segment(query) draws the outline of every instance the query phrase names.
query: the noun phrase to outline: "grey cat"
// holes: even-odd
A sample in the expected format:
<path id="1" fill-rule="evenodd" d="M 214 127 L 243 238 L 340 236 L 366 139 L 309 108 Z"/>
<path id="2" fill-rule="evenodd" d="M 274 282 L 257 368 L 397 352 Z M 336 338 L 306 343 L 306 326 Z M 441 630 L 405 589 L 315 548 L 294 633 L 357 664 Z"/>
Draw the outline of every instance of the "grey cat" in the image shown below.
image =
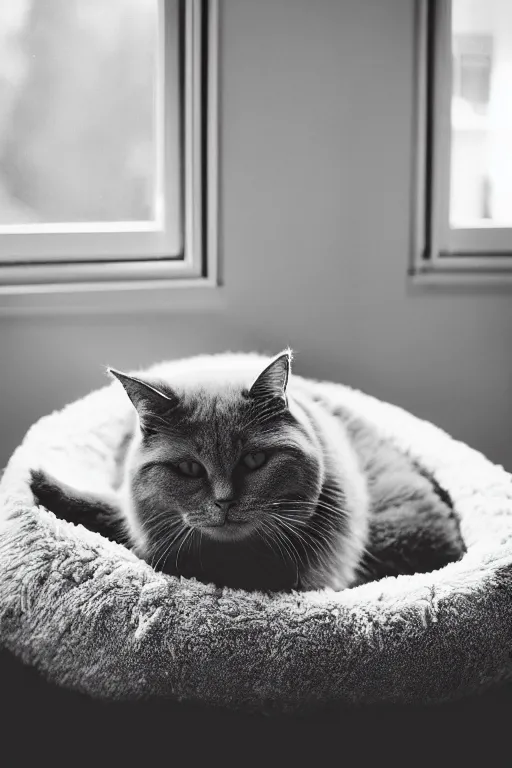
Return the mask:
<path id="1" fill-rule="evenodd" d="M 81 494 L 40 470 L 33 472 L 32 488 L 39 501 L 64 519 L 82 524 L 132 548 L 141 557 L 163 572 L 236 588 L 270 590 L 345 589 L 377 576 L 435 568 L 459 557 L 463 548 L 448 497 L 423 470 L 376 435 L 370 424 L 341 408 L 334 408 L 317 395 L 309 380 L 290 376 L 291 354 L 288 349 L 270 361 L 257 355 L 222 355 L 196 358 L 196 364 L 178 366 L 173 381 L 144 380 L 110 369 L 129 397 L 137 415 L 124 463 L 121 487 L 108 498 Z"/>

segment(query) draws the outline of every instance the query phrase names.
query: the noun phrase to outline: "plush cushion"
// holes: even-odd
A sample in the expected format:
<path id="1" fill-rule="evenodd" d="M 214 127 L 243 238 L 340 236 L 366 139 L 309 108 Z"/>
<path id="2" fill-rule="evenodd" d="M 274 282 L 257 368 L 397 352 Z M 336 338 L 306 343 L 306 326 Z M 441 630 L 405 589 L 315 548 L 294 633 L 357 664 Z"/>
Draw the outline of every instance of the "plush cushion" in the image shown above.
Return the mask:
<path id="1" fill-rule="evenodd" d="M 41 457 L 75 485 L 98 489 L 115 485 L 119 454 L 131 422 L 130 406 L 112 384 L 36 422 L 11 458 L 0 483 L 0 643 L 56 683 L 102 698 L 127 699 L 156 696 L 198 701 L 252 711 L 298 711 L 324 704 L 391 702 L 445 702 L 483 689 L 511 678 L 512 622 L 512 477 L 475 450 L 401 409 L 341 385 L 318 382 L 313 386 L 333 403 L 348 406 L 372 421 L 381 434 L 422 464 L 451 496 L 467 550 L 461 559 L 433 572 L 385 578 L 347 590 L 280 593 L 244 592 L 160 574 L 125 548 L 83 528 L 57 519 L 51 512 L 35 505 L 29 486 L 29 469 L 40 466 Z M 165 377 L 168 363 L 145 372 Z"/>

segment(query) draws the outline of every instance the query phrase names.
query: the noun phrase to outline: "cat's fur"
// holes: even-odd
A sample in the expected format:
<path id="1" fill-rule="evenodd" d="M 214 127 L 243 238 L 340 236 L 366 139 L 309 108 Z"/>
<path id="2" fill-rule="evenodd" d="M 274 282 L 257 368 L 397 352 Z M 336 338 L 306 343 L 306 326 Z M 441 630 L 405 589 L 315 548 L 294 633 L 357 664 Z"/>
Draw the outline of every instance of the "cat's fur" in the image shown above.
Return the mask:
<path id="1" fill-rule="evenodd" d="M 423 514 L 428 523 L 433 509 L 442 511 L 443 526 L 449 517 L 449 500 L 414 463 L 376 436 L 371 426 L 344 409 L 334 409 L 302 379 L 290 378 L 291 353 L 287 351 L 270 361 L 256 355 L 212 356 L 177 368 L 173 381 L 142 380 L 112 370 L 130 398 L 138 418 L 124 463 L 124 478 L 120 488 L 108 498 L 82 494 L 54 480 L 43 471 L 34 472 L 32 487 L 40 501 L 63 518 L 83 524 L 131 547 L 142 557 L 165 572 L 244 589 L 342 589 L 386 572 L 408 572 L 432 567 L 432 550 L 437 567 L 461 554 L 455 536 L 436 549 L 436 526 L 425 525 L 416 553 L 409 534 Z M 402 523 L 390 541 L 388 522 L 393 515 Z M 204 473 L 197 477 L 186 475 L 180 468 Z M 430 552 L 428 563 L 421 560 L 426 550 Z"/>

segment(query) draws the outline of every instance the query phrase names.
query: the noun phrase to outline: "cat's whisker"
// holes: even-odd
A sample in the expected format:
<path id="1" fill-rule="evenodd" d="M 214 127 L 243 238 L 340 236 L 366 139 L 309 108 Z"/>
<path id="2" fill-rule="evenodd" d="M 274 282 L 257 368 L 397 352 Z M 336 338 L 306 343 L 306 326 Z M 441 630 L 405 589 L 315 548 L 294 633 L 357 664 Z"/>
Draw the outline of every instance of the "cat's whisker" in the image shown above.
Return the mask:
<path id="1" fill-rule="evenodd" d="M 266 527 L 264 523 L 265 522 L 260 521 L 260 524 L 256 527 L 255 532 L 261 537 L 265 544 L 269 546 L 272 551 L 273 551 L 272 542 L 267 539 L 264 533 Z"/>
<path id="2" fill-rule="evenodd" d="M 167 546 L 169 542 L 169 538 L 165 537 L 156 544 L 153 548 L 153 553 L 149 562 L 152 567 L 155 567 L 155 562 L 158 557 Z"/>
<path id="3" fill-rule="evenodd" d="M 286 503 L 289 511 L 296 511 L 300 513 L 301 508 L 308 508 L 313 511 L 324 511 L 329 513 L 331 517 L 337 520 L 346 520 L 347 513 L 344 509 L 316 502 L 307 502 L 287 501 L 277 505 L 276 506 L 280 509 Z M 316 518 L 311 517 L 303 522 L 307 523 L 314 519 L 321 520 L 325 519 L 317 516 Z M 296 510 L 292 509 L 296 506 Z"/>
<path id="4" fill-rule="evenodd" d="M 150 541 L 156 542 L 160 542 L 156 548 L 155 553 L 152 559 L 153 561 L 171 542 L 171 547 L 173 542 L 173 538 L 177 533 L 178 537 L 183 528 L 183 524 L 175 525 L 163 528 L 155 532 L 152 532 Z"/>
<path id="5" fill-rule="evenodd" d="M 311 562 L 308 550 L 308 548 L 312 546 L 302 534 L 291 524 L 284 519 L 285 518 L 280 517 L 279 522 L 283 525 L 285 529 L 289 530 L 292 536 L 297 538 L 303 546 L 306 559 L 309 566 L 311 565 Z"/>
<path id="6" fill-rule="evenodd" d="M 296 547 L 292 537 L 286 534 L 286 530 L 288 530 L 295 536 L 295 531 L 285 521 L 276 519 L 279 528 L 279 523 L 285 528 L 284 532 L 281 528 L 281 532 L 285 538 L 287 538 L 288 543 L 295 553 L 297 557 L 297 561 L 300 562 L 302 561 L 303 557 Z M 307 554 L 307 549 L 306 552 L 306 556 L 309 562 Z"/>
<path id="7" fill-rule="evenodd" d="M 264 527 L 260 526 L 255 529 L 256 534 L 260 537 L 263 542 L 265 546 L 267 546 L 273 551 L 271 544 L 265 536 L 263 530 L 263 528 Z"/>
<path id="8" fill-rule="evenodd" d="M 277 541 L 273 542 L 271 537 L 270 539 L 271 550 L 273 550 L 272 544 L 275 543 L 279 550 L 281 557 L 285 563 L 287 558 L 287 553 L 282 549 L 280 543 Z M 271 536 L 273 532 L 272 526 L 266 525 L 266 523 L 262 521 L 261 526 L 263 529 L 268 531 Z"/>
<path id="9" fill-rule="evenodd" d="M 164 567 L 173 545 L 183 534 L 188 528 L 183 524 L 180 528 L 179 532 L 175 537 L 171 539 L 167 546 L 165 547 L 162 556 L 158 560 L 154 567 L 156 571 L 163 557 L 162 569 Z"/>
<path id="10" fill-rule="evenodd" d="M 311 521 L 298 521 L 302 524 L 308 525 L 309 530 L 303 528 L 299 530 L 296 530 L 296 534 L 302 536 L 307 536 L 316 547 L 320 544 L 325 544 L 327 548 L 332 549 L 333 544 L 332 540 L 332 536 L 334 529 L 333 527 L 327 527 L 323 526 L 317 529 L 313 524 L 310 525 Z M 286 517 L 284 519 L 289 520 L 293 527 L 298 523 L 294 518 Z M 313 536 L 312 531 L 317 532 L 319 536 Z M 280 518 L 285 516 L 279 514 Z"/>
<path id="11" fill-rule="evenodd" d="M 168 518 L 162 517 L 163 518 L 155 522 L 149 523 L 151 524 L 146 523 L 144 527 L 147 533 L 155 537 L 159 535 L 164 532 L 171 534 L 179 527 L 183 524 L 183 522 L 180 517 L 180 519 L 174 522 L 170 522 Z"/>
<path id="12" fill-rule="evenodd" d="M 270 520 L 268 520 L 269 525 L 268 525 L 270 532 L 282 553 L 284 549 L 283 562 L 285 562 L 289 559 L 295 566 L 298 573 L 298 563 L 293 551 L 290 547 L 286 538 L 275 525 L 274 526 Z"/>
<path id="13" fill-rule="evenodd" d="M 373 561 L 379 564 L 384 564 L 385 562 L 384 560 L 380 559 L 373 554 L 367 547 L 363 546 L 362 549 L 365 554 L 366 555 L 370 557 Z"/>
<path id="14" fill-rule="evenodd" d="M 275 552 L 272 540 L 268 540 L 264 533 L 265 526 L 262 523 L 261 528 L 257 528 L 256 531 L 261 538 L 265 545 L 269 547 L 271 552 Z M 287 560 L 286 554 L 284 554 L 278 541 L 277 540 L 274 542 L 278 545 L 283 562 L 286 564 Z M 296 585 L 299 583 L 299 571 L 298 564 L 295 562 Z"/>
<path id="15" fill-rule="evenodd" d="M 204 570 L 202 560 L 201 553 L 201 549 L 203 532 L 201 529 L 199 532 L 199 540 L 198 547 L 200 564 L 201 570 Z"/>
<path id="16" fill-rule="evenodd" d="M 312 519 L 303 521 L 301 520 L 296 523 L 307 525 L 311 528 L 329 536 L 332 536 L 332 532 L 336 529 L 332 526 L 327 526 L 322 519 Z M 379 564 L 385 564 L 385 562 L 374 555 L 366 546 L 362 546 L 361 550 L 374 561 Z M 330 538 L 324 537 L 325 542 L 332 548 L 332 541 Z M 338 510 L 331 510 L 334 512 L 338 513 Z M 301 533 L 308 533 L 305 531 L 301 531 Z"/>
<path id="17" fill-rule="evenodd" d="M 306 534 L 309 532 L 305 528 L 310 521 L 306 519 L 299 519 L 294 515 L 292 510 L 286 510 L 286 509 L 273 514 L 279 519 L 288 521 L 294 528 L 300 526 L 304 526 L 301 530 L 297 529 L 297 533 Z"/>
<path id="18" fill-rule="evenodd" d="M 326 549 L 332 549 L 332 541 L 326 533 L 332 533 L 332 529 L 327 532 L 321 532 L 320 536 L 318 537 L 313 536 L 311 532 L 305 529 L 297 530 L 295 526 L 295 521 L 287 516 L 285 519 L 289 521 L 289 525 L 291 525 L 293 532 L 297 537 L 302 539 L 306 546 L 310 547 L 319 554 L 325 555 L 325 549 L 321 546 L 324 545 Z M 282 515 L 278 515 L 280 519 L 283 519 Z M 304 536 L 309 540 L 309 545 Z"/>
<path id="19" fill-rule="evenodd" d="M 164 541 L 155 548 L 152 556 L 150 562 L 151 567 L 155 570 L 158 570 L 158 565 L 162 556 L 164 555 L 168 545 L 168 542 L 165 538 Z"/>
<path id="20" fill-rule="evenodd" d="M 338 511 L 340 508 L 339 504 L 331 503 L 325 501 L 320 498 L 316 500 L 303 500 L 299 499 L 287 500 L 278 503 L 284 503 L 293 504 L 299 506 L 308 506 L 313 507 L 321 506 L 325 507 L 334 511 Z"/>
<path id="21" fill-rule="evenodd" d="M 291 549 L 289 540 L 280 529 L 276 526 L 272 526 L 273 532 L 277 540 L 275 541 L 280 540 L 282 544 L 285 549 L 289 554 L 291 558 L 291 562 L 295 565 L 296 577 L 296 584 L 299 580 L 299 563 L 301 559 L 299 554 L 295 548 Z M 297 552 L 297 557 L 295 556 L 294 551 Z"/>
<path id="22" fill-rule="evenodd" d="M 329 523 L 321 519 L 316 518 L 308 521 L 308 528 L 326 537 L 330 539 L 335 531 L 338 530 L 337 526 Z"/>
<path id="23" fill-rule="evenodd" d="M 143 526 L 149 529 L 162 523 L 169 525 L 173 525 L 177 523 L 182 522 L 182 516 L 178 513 L 170 513 L 168 509 L 164 509 L 166 510 L 156 515 L 147 516 L 142 522 Z"/>
<path id="24" fill-rule="evenodd" d="M 302 510 L 309 508 L 312 511 L 328 512 L 330 517 L 328 518 L 318 516 L 312 516 L 305 520 L 297 520 L 302 524 L 309 524 L 313 521 L 326 524 L 328 519 L 332 520 L 333 522 L 338 520 L 343 521 L 347 520 L 348 511 L 338 505 L 338 507 L 319 501 L 285 500 L 285 501 L 274 503 L 273 506 L 279 510 L 283 509 L 284 505 L 286 505 L 288 512 L 296 512 L 300 514 Z"/>
<path id="25" fill-rule="evenodd" d="M 190 528 L 187 533 L 186 535 L 180 544 L 177 551 L 175 563 L 176 565 L 176 569 L 177 573 L 179 573 L 179 569 L 178 564 L 180 552 L 183 545 L 187 540 L 194 532 L 194 528 Z"/>
<path id="26" fill-rule="evenodd" d="M 265 548 L 269 549 L 271 553 L 275 554 L 273 543 L 271 539 L 269 540 L 265 534 L 266 526 L 261 522 L 255 529 L 255 533 L 260 537 L 264 544 Z M 278 552 L 279 556 L 285 559 L 282 552 Z"/>
<path id="27" fill-rule="evenodd" d="M 284 533 L 283 533 L 278 527 L 274 528 L 274 532 L 278 538 L 282 541 L 284 547 L 290 552 L 291 558 L 291 562 L 295 565 L 296 579 L 296 585 L 299 581 L 299 564 L 301 559 L 297 552 L 297 557 L 295 557 L 293 550 L 297 551 L 294 546 L 292 551 L 290 550 L 288 545 L 291 543 Z"/>
<path id="28" fill-rule="evenodd" d="M 164 555 L 168 545 L 168 540 L 164 539 L 162 543 L 157 546 L 154 550 L 153 554 L 150 561 L 150 565 L 155 569 L 153 570 L 158 570 L 158 566 L 161 558 Z"/>
<path id="29" fill-rule="evenodd" d="M 321 538 L 322 543 L 331 544 L 330 539 L 335 527 L 326 520 L 316 517 L 310 517 L 306 519 L 301 519 L 294 516 L 295 511 L 300 515 L 300 509 L 307 507 L 315 509 L 315 502 L 310 502 L 284 501 L 282 502 L 274 503 L 274 509 L 271 513 L 280 517 L 284 517 L 283 513 L 286 513 L 287 520 L 294 526 L 302 526 L 301 533 L 307 533 L 306 527 L 323 534 Z M 342 516 L 341 510 L 329 507 L 329 511 L 331 515 L 338 519 Z M 310 539 L 314 538 L 309 532 L 308 535 Z"/>
<path id="30" fill-rule="evenodd" d="M 288 553 L 292 562 L 297 562 L 296 555 L 294 551 L 291 547 L 288 539 L 276 525 L 273 529 L 273 532 L 276 537 L 282 544 L 284 548 Z"/>

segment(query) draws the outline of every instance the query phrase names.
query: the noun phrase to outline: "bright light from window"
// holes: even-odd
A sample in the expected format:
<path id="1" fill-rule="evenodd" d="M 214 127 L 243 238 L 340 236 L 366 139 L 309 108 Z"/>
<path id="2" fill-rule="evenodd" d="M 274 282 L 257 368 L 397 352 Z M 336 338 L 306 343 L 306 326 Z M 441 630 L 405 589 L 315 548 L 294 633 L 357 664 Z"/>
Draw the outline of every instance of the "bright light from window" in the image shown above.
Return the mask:
<path id="1" fill-rule="evenodd" d="M 161 202 L 159 189 L 158 116 L 157 80 L 159 76 L 158 0 L 3 0 L 0 4 L 0 225 L 57 225 L 56 230 L 72 222 L 87 224 L 125 222 L 149 224 L 157 218 Z"/>
<path id="2" fill-rule="evenodd" d="M 512 227 L 512 0 L 452 0 L 452 39 L 453 77 L 451 111 L 452 134 L 451 167 L 450 221 L 452 227 Z"/>

